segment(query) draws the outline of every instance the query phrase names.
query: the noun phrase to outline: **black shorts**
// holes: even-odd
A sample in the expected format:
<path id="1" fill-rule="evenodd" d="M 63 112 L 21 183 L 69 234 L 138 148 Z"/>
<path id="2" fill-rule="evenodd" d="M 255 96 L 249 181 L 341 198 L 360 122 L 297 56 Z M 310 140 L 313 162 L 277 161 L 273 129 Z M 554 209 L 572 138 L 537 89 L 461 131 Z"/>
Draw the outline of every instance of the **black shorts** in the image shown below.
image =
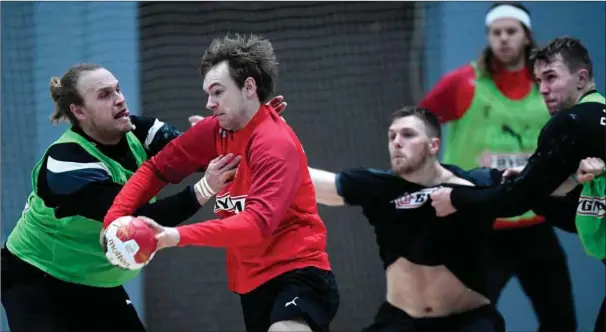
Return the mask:
<path id="1" fill-rule="evenodd" d="M 384 301 L 375 317 L 373 324 L 361 331 L 366 332 L 390 332 L 423 331 L 463 331 L 486 332 L 505 332 L 505 323 L 503 318 L 492 305 L 485 306 L 465 312 L 451 315 L 445 317 L 427 318 L 413 318 L 403 311 Z"/>
<path id="2" fill-rule="evenodd" d="M 245 324 L 247 332 L 266 332 L 273 323 L 292 320 L 304 320 L 315 331 L 328 331 L 330 323 L 335 316 L 339 306 L 340 298 L 334 274 L 330 271 L 321 270 L 314 267 L 307 267 L 285 273 L 269 281 L 248 293 L 240 295 Z"/>
<path id="3" fill-rule="evenodd" d="M 62 281 L 53 277 L 16 257 L 5 248 L 1 248 L 1 300 L 5 310 L 9 327 L 12 332 L 26 332 L 34 331 L 38 332 L 89 331 L 118 331 L 139 332 L 146 330 L 123 287 L 105 288 L 85 286 Z"/>

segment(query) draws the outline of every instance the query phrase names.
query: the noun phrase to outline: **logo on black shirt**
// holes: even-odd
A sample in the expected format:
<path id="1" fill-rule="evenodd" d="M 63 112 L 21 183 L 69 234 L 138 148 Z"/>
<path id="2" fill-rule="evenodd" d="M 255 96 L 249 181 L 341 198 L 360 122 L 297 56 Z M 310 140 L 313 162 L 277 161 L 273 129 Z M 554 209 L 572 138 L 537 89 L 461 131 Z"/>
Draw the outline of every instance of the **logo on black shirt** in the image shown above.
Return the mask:
<path id="1" fill-rule="evenodd" d="M 425 203 L 429 200 L 430 194 L 440 188 L 436 187 L 434 188 L 429 188 L 425 189 L 409 194 L 408 193 L 392 201 L 395 205 L 396 209 L 413 209 L 421 207 Z"/>

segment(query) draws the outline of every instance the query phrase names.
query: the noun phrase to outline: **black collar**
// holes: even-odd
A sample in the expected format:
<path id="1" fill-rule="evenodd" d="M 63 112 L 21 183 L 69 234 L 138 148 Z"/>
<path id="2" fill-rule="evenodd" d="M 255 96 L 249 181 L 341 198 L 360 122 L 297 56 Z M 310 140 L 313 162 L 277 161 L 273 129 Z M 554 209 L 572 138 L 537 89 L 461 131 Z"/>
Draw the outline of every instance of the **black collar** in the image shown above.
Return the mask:
<path id="1" fill-rule="evenodd" d="M 581 97 L 579 100 L 581 100 L 587 96 L 591 94 L 599 92 L 596 90 L 598 89 L 593 89 L 587 92 L 583 95 Z"/>

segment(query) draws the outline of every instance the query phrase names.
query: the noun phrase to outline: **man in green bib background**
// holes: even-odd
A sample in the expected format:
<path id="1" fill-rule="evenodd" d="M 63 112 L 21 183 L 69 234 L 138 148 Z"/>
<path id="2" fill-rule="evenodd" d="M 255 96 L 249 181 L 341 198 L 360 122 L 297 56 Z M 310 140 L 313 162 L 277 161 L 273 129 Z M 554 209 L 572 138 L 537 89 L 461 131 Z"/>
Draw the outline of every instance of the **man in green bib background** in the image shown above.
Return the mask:
<path id="1" fill-rule="evenodd" d="M 442 162 L 470 169 L 481 166 L 504 170 L 525 165 L 529 156 L 535 149 L 540 130 L 551 117 L 534 80 L 528 58 L 530 51 L 535 45 L 532 34 L 530 14 L 522 4 L 495 3 L 488 11 L 485 20 L 488 37 L 488 44 L 478 60 L 457 69 L 445 75 L 419 104 L 437 114 L 443 123 L 448 123 Z M 575 330 L 577 326 L 571 282 L 566 255 L 553 228 L 543 217 L 530 211 L 522 215 L 496 220 L 491 243 L 495 256 L 490 280 L 492 293 L 491 300 L 497 302 L 508 281 L 515 275 L 532 304 L 538 319 L 540 331 Z"/>

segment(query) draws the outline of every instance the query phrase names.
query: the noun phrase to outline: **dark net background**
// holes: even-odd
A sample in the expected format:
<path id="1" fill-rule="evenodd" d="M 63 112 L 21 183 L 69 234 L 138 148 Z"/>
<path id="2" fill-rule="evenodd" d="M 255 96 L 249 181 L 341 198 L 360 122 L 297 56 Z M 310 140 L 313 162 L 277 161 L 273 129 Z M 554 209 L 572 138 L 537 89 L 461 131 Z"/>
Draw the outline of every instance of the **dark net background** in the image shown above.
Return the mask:
<path id="1" fill-rule="evenodd" d="M 302 142 L 312 167 L 336 171 L 355 166 L 388 167 L 386 130 L 391 112 L 402 105 L 414 103 L 421 83 L 418 74 L 422 67 L 419 40 L 422 14 L 413 2 L 349 3 L 316 2 L 312 3 L 282 2 L 207 2 L 171 3 L 152 2 L 139 4 L 142 109 L 145 116 L 159 117 L 184 129 L 188 128 L 187 117 L 193 114 L 210 115 L 205 106 L 207 97 L 201 88 L 202 80 L 199 73 L 199 57 L 214 37 L 221 37 L 230 32 L 262 34 L 272 41 L 280 64 L 277 92 L 287 98 L 288 108 L 284 115 Z M 238 297 L 227 290 L 224 251 L 210 248 L 182 248 L 159 253 L 145 273 L 146 318 L 149 331 L 244 331 L 244 326 Z M 341 306 L 331 328 L 335 331 L 358 329 L 370 323 L 385 295 L 384 274 L 372 230 L 358 208 L 350 207 L 335 208 L 319 207 L 328 229 L 328 251 L 341 293 Z M 191 220 L 204 220 L 214 217 L 209 205 Z M 182 185 L 169 188 L 162 195 L 167 195 L 181 189 Z M 186 181 L 189 185 L 196 178 L 192 176 Z"/>

